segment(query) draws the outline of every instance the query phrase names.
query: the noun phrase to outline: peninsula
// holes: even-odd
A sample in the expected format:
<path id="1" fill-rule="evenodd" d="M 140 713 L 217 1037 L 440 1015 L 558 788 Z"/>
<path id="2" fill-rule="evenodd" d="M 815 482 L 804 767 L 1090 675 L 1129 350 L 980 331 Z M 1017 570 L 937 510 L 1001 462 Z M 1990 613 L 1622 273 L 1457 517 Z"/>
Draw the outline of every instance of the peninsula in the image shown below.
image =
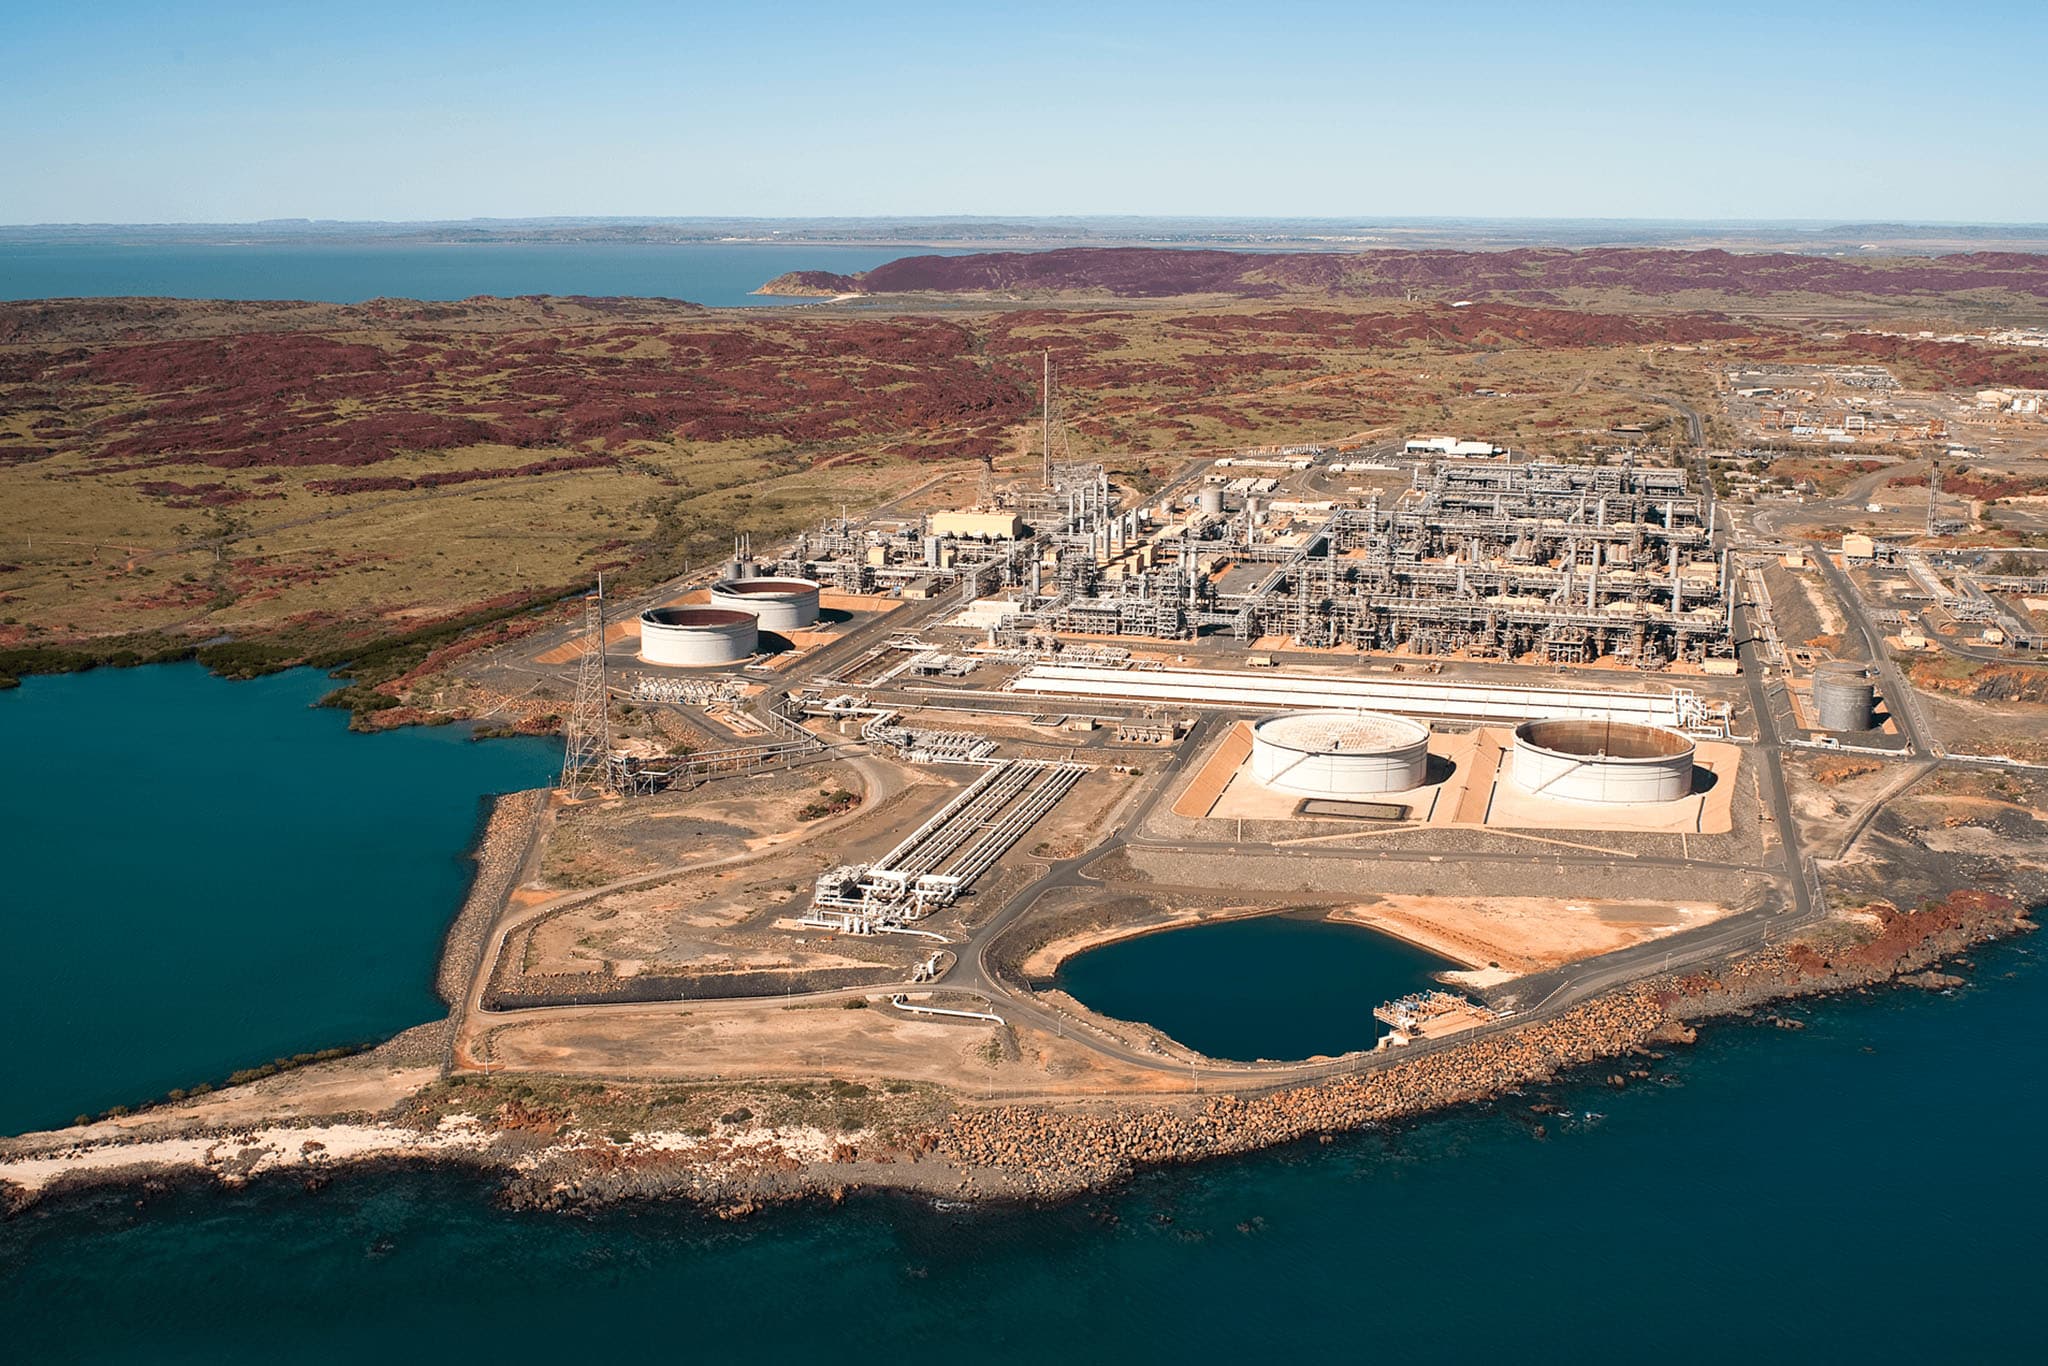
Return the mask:
<path id="1" fill-rule="evenodd" d="M 2048 894 L 2048 339 L 2030 321 L 2048 290 L 2041 257 L 1998 254 L 1860 261 L 1654 250 L 1251 254 L 1090 249 L 905 259 L 855 277 L 797 271 L 767 287 L 838 300 L 766 315 L 653 300 L 551 299 L 244 305 L 118 300 L 0 304 L 0 490 L 38 533 L 1 571 L 0 675 L 194 657 L 227 674 L 323 666 L 359 728 L 442 722 L 562 736 L 560 785 L 498 800 L 437 971 L 447 1016 L 372 1049 L 0 1141 L 0 1195 L 12 1209 L 91 1185 L 199 1174 L 229 1182 L 387 1161 L 461 1163 L 494 1172 L 510 1202 L 547 1209 L 676 1196 L 737 1216 L 774 1201 L 895 1188 L 951 1199 L 1059 1199 L 1139 1170 L 1392 1122 L 1572 1076 L 1634 1086 L 1707 1020 L 1848 987 L 1954 985 L 1974 944 L 2027 931 Z M 1222 1056 L 1088 1000 L 1066 968 L 1111 943 L 1207 933 L 1255 917 L 1410 945 L 1441 965 L 1397 990 L 1339 992 L 1350 1032 L 1308 1057 Z M 1224 972 L 1188 982 L 1223 1020 L 1300 1006 Z"/>

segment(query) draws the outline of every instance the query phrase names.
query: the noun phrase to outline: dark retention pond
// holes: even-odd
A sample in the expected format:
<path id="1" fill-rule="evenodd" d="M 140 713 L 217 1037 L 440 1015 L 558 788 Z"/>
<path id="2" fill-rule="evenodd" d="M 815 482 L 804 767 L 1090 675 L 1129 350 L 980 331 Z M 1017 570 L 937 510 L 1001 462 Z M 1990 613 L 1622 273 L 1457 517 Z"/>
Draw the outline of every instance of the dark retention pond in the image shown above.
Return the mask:
<path id="1" fill-rule="evenodd" d="M 1063 963 L 1053 984 L 1100 1013 L 1154 1026 L 1178 1041 L 1209 1056 L 1229 1060 L 1291 1060 L 1370 1047 L 1384 1030 L 1371 1011 L 1390 999 L 1435 985 L 1433 974 L 1460 966 L 1362 927 L 1286 915 L 1247 918 L 1144 935 L 1089 950 Z"/>

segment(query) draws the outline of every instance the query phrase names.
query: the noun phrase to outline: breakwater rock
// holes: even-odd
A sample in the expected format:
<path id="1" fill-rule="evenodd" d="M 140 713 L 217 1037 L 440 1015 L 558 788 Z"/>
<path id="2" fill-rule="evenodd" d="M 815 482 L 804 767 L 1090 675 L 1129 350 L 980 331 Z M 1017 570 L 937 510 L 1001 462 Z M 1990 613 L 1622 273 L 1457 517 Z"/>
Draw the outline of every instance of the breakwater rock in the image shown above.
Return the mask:
<path id="1" fill-rule="evenodd" d="M 2036 926 L 2018 902 L 2002 894 L 1967 888 L 1907 911 L 1881 901 L 1856 912 L 1868 931 L 1833 943 L 1821 938 L 1797 941 L 1751 954 L 1717 971 L 1687 974 L 1668 984 L 1660 1000 L 1674 1020 L 1695 1020 L 1742 1011 L 1773 1001 L 1865 987 L 1892 981 L 1906 981 L 1977 944 L 2034 930 Z"/>
<path id="2" fill-rule="evenodd" d="M 478 969 L 487 932 L 514 885 L 546 803 L 545 791 L 527 791 L 496 796 L 473 853 L 475 872 L 466 898 L 446 936 L 436 978 L 436 993 L 451 1006 L 459 1004 Z"/>
<path id="3" fill-rule="evenodd" d="M 1590 1001 L 1547 1021 L 1418 1054 L 1392 1066 L 1264 1095 L 1218 1095 L 1195 1107 L 1084 1113 L 1034 1106 L 1010 1106 L 957 1113 L 936 1136 L 935 1155 L 988 1177 L 979 1183 L 995 1193 L 1051 1197 L 1121 1180 L 1137 1168 L 1249 1151 L 1307 1137 L 1396 1120 L 1487 1098 L 1589 1062 L 1640 1047 L 1667 1021 L 1654 990 L 1641 986 Z"/>

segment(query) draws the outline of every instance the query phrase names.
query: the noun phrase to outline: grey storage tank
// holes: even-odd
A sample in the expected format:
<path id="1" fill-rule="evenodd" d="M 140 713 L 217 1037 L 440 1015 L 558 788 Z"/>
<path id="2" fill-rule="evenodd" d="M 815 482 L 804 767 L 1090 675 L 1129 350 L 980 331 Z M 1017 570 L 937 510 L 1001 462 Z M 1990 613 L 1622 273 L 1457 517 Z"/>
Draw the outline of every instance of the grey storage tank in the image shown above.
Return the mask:
<path id="1" fill-rule="evenodd" d="M 1671 802 L 1692 791 L 1695 745 L 1685 734 L 1654 725 L 1611 720 L 1553 719 L 1526 721 L 1515 729 L 1511 773 L 1515 785 L 1535 795 L 1577 801 L 1615 804 Z"/>
<path id="2" fill-rule="evenodd" d="M 756 618 L 749 612 L 709 607 L 661 607 L 641 613 L 640 657 L 645 663 L 675 667 L 704 667 L 729 666 L 745 661 L 759 651 Z"/>
<path id="3" fill-rule="evenodd" d="M 751 613 L 756 617 L 760 628 L 779 632 L 800 629 L 815 624 L 819 616 L 820 585 L 812 580 L 789 578 L 723 579 L 712 586 L 709 600 L 712 607 Z"/>
<path id="4" fill-rule="evenodd" d="M 1200 490 L 1198 494 L 1198 509 L 1201 513 L 1212 516 L 1222 516 L 1225 509 L 1225 491 L 1219 486 L 1209 486 Z"/>
<path id="5" fill-rule="evenodd" d="M 1864 732 L 1875 728 L 1876 688 L 1867 666 L 1855 661 L 1827 660 L 1816 666 L 1812 682 L 1812 695 L 1820 728 L 1831 732 Z"/>

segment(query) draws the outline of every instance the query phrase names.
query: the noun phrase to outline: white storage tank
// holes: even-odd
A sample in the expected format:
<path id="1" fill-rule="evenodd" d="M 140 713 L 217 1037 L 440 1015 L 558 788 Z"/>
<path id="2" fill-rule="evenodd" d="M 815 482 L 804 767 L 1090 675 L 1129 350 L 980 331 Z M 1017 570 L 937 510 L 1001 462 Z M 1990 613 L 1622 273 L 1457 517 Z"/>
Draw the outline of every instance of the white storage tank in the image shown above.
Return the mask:
<path id="1" fill-rule="evenodd" d="M 1521 790 L 1545 797 L 1597 803 L 1654 803 L 1675 800 L 1691 793 L 1695 758 L 1695 744 L 1685 734 L 1658 726 L 1611 720 L 1554 719 L 1526 721 L 1515 729 L 1511 765 L 1512 780 Z"/>
<path id="2" fill-rule="evenodd" d="M 745 661 L 758 652 L 758 633 L 755 616 L 750 612 L 712 607 L 661 607 L 641 613 L 640 657 L 645 663 L 675 667 L 729 666 Z"/>
<path id="3" fill-rule="evenodd" d="M 1253 779 L 1273 790 L 1313 797 L 1347 799 L 1408 790 L 1424 785 L 1427 778 L 1429 728 L 1406 718 L 1368 712 L 1317 710 L 1280 714 L 1253 723 L 1251 766 Z"/>
<path id="4" fill-rule="evenodd" d="M 812 580 L 788 578 L 723 579 L 712 586 L 709 600 L 712 607 L 752 613 L 761 629 L 780 632 L 804 628 L 816 623 L 819 616 L 820 585 Z"/>

